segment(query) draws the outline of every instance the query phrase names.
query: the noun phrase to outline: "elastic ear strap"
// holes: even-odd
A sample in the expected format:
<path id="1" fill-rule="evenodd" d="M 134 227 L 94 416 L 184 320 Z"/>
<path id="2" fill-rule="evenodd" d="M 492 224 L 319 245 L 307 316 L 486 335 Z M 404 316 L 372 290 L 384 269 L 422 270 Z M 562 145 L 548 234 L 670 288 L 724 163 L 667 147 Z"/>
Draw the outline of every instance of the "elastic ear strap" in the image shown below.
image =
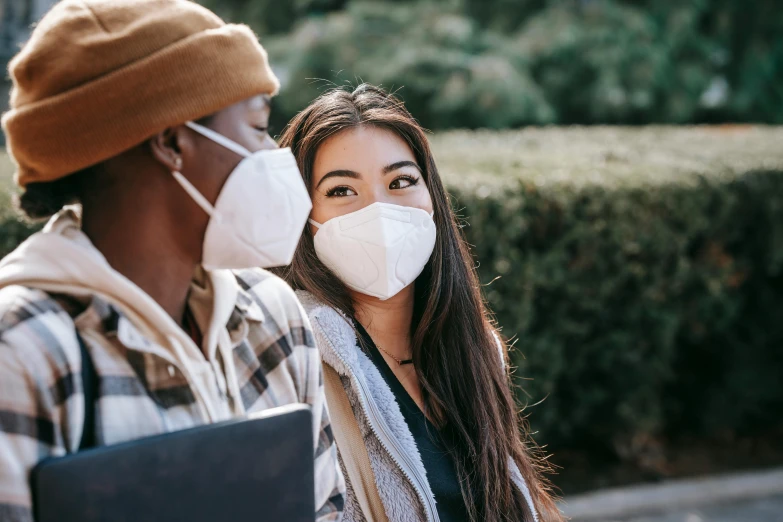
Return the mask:
<path id="1" fill-rule="evenodd" d="M 213 206 L 179 171 L 173 171 L 172 174 L 175 179 L 192 198 L 210 217 L 215 217 L 216 212 Z"/>
<path id="2" fill-rule="evenodd" d="M 201 125 L 194 122 L 188 121 L 185 125 L 196 132 L 234 152 L 244 157 L 248 157 L 253 154 L 245 148 L 233 141 L 207 127 Z"/>
<path id="3" fill-rule="evenodd" d="M 308 219 L 309 223 L 316 227 L 317 228 L 319 229 L 323 226 L 312 219 Z"/>

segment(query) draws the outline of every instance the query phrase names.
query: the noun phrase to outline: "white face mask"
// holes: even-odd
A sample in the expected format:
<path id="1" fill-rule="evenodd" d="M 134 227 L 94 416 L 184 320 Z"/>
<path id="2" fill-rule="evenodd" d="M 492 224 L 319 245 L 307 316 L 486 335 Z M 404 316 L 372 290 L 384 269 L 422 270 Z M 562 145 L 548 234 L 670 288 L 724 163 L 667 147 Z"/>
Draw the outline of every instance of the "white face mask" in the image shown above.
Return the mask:
<path id="1" fill-rule="evenodd" d="M 412 283 L 422 272 L 433 252 L 436 238 L 436 228 L 431 214 L 421 209 L 377 202 L 358 211 L 333 218 L 321 225 L 310 219 L 310 222 L 319 229 L 314 238 L 315 251 L 319 259 L 351 289 L 384 300 L 392 297 Z"/>
<path id="2" fill-rule="evenodd" d="M 208 270 L 282 266 L 290 263 L 312 206 L 307 190 L 290 149 L 263 150 L 253 153 L 217 132 L 192 122 L 186 122 L 189 128 L 244 157 L 227 179 L 214 206 L 179 172 L 172 173 L 176 180 L 210 217 L 203 244 L 202 266 Z"/>

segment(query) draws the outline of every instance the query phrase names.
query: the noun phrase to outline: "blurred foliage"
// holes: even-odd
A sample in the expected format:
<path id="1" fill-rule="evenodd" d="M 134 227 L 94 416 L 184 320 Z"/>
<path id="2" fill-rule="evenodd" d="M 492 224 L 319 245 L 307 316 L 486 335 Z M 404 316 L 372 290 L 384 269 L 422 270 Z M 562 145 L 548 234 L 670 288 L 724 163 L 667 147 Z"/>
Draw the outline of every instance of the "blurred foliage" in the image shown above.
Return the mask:
<path id="1" fill-rule="evenodd" d="M 265 0 L 219 0 L 199 0 L 204 5 L 228 20 L 253 24 L 253 28 L 262 36 L 285 33 L 291 30 L 297 21 L 303 17 L 313 16 L 343 9 L 347 4 L 349 0 L 289 0 L 285 1 Z"/>
<path id="2" fill-rule="evenodd" d="M 435 4 L 393 4 L 352 2 L 346 11 L 301 23 L 291 36 L 269 42 L 269 48 L 273 63 L 281 72 L 285 87 L 276 103 L 277 117 L 283 122 L 333 83 L 357 83 L 363 79 L 393 89 L 403 87 L 399 92 L 412 112 L 427 126 L 432 128 L 473 127 L 503 128 L 529 123 L 547 123 L 553 121 L 554 114 L 522 62 L 508 52 L 508 41 L 499 34 L 481 29 L 474 21 L 459 14 L 447 12 Z"/>
<path id="3" fill-rule="evenodd" d="M 414 114 L 429 128 L 508 128 L 527 124 L 737 122 L 783 123 L 783 13 L 778 0 L 621 0 L 418 0 L 396 1 L 344 0 L 295 0 L 287 3 L 264 0 L 203 0 L 229 19 L 247 21 L 259 32 L 284 83 L 275 117 L 277 129 L 331 83 L 358 83 L 358 79 L 399 89 Z"/>
<path id="4" fill-rule="evenodd" d="M 34 224 L 22 218 L 15 208 L 13 202 L 16 191 L 13 180 L 14 167 L 6 153 L 0 148 L 0 258 L 12 251 L 19 243 L 32 233 L 40 228 L 40 224 Z"/>
<path id="5" fill-rule="evenodd" d="M 646 450 L 636 441 L 662 441 L 680 435 L 746 434 L 779 424 L 782 409 L 783 341 L 783 149 L 783 128 L 729 127 L 698 128 L 670 127 L 622 128 L 603 127 L 435 133 L 432 137 L 433 150 L 478 263 L 486 297 L 505 336 L 516 340 L 513 357 L 521 402 L 543 405 L 532 409 L 531 424 L 550 448 L 603 448 L 633 460 Z M 8 208 L 11 168 L 0 160 L 5 191 L 0 189 L 0 254 L 4 254 L 34 229 Z"/>
<path id="6" fill-rule="evenodd" d="M 638 9 L 606 2 L 594 2 L 581 9 L 575 9 L 560 5 L 545 10 L 533 17 L 517 35 L 515 49 L 530 58 L 535 81 L 546 94 L 547 99 L 557 112 L 556 121 L 582 123 L 643 123 L 660 122 L 683 123 L 698 119 L 702 94 L 708 89 L 715 73 L 709 59 L 713 46 L 697 36 L 694 17 L 688 16 L 676 27 L 662 31 L 652 18 Z"/>
<path id="7" fill-rule="evenodd" d="M 779 37 L 783 29 L 783 10 L 778 0 L 755 0 L 751 2 L 730 0 L 624 0 L 628 3 L 640 5 L 664 30 L 681 31 L 692 20 L 698 38 L 708 41 L 713 48 L 710 58 L 716 74 L 711 92 L 705 93 L 704 104 L 709 110 L 707 116 L 714 120 L 751 121 L 774 123 L 783 122 L 783 40 Z M 720 97 L 715 94 L 726 88 L 726 97 Z"/>

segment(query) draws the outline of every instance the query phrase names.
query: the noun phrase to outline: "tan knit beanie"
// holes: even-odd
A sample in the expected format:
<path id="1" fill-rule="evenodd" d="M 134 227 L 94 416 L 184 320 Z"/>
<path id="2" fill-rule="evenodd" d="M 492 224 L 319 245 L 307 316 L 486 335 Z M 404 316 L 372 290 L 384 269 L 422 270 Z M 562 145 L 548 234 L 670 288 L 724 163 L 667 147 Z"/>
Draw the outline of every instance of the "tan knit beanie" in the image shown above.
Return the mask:
<path id="1" fill-rule="evenodd" d="M 18 166 L 16 182 L 22 186 L 32 182 L 52 181 L 105 160 L 135 146 L 168 127 L 208 115 L 257 94 L 274 94 L 278 88 L 278 81 L 269 67 L 266 54 L 251 30 L 245 26 L 226 24 L 210 11 L 188 0 L 62 0 L 37 25 L 30 39 L 9 65 L 13 86 L 9 111 L 2 118 L 8 148 Z"/>

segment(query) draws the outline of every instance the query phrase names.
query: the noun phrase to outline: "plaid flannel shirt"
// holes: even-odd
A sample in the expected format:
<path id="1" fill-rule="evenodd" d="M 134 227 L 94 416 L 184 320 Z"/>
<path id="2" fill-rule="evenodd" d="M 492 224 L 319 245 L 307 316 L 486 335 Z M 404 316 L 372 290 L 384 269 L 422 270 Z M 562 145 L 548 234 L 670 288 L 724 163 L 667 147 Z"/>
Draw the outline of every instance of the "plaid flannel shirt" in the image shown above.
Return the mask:
<path id="1" fill-rule="evenodd" d="M 81 378 L 81 357 L 74 327 L 79 331 L 91 355 L 99 380 L 95 425 L 96 442 L 101 445 L 192 427 L 202 423 L 194 395 L 183 375 L 175 367 L 145 348 L 151 344 L 118 309 L 97 297 L 72 309 L 74 302 L 65 296 L 53 296 L 39 290 L 14 285 L 0 290 L 0 521 L 32 521 L 28 472 L 42 459 L 77 452 L 82 433 L 85 412 Z M 240 287 L 237 302 L 227 326 L 233 347 L 233 353 L 242 401 L 248 413 L 292 403 L 305 403 L 312 407 L 316 430 L 314 448 L 318 521 L 338 520 L 343 507 L 344 483 L 338 470 L 337 459 L 325 403 L 320 361 L 308 320 L 290 288 L 278 278 L 260 269 L 234 272 Z"/>

